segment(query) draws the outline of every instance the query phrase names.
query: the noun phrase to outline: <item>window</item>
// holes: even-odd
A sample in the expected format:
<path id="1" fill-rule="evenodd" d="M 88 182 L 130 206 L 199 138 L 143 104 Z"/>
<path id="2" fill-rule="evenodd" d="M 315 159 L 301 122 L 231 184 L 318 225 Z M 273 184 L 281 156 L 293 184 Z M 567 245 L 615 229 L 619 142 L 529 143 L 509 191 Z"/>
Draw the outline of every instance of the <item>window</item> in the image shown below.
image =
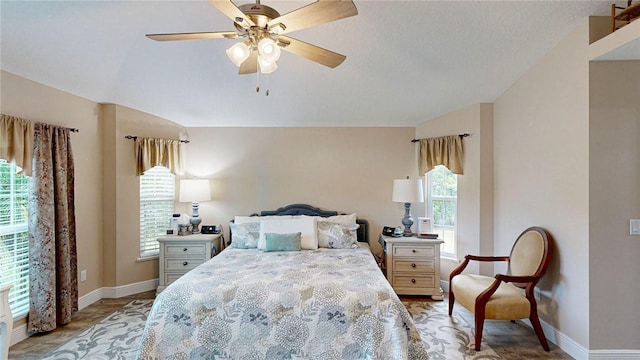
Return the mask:
<path id="1" fill-rule="evenodd" d="M 169 227 L 170 220 L 174 211 L 175 189 L 175 176 L 165 167 L 157 166 L 146 171 L 140 178 L 140 258 L 157 256 L 159 252 L 159 245 L 156 239 L 161 236 L 166 235 L 166 231 Z"/>
<path id="2" fill-rule="evenodd" d="M 28 250 L 29 246 L 28 231 L 28 176 L 16 173 L 18 168 L 0 158 L 0 283 L 14 285 L 9 294 L 9 304 L 14 317 L 26 314 L 29 309 L 29 263 Z"/>
<path id="3" fill-rule="evenodd" d="M 441 255 L 449 257 L 456 257 L 456 234 L 457 200 L 457 175 L 449 171 L 445 166 L 439 165 L 426 174 L 426 191 L 427 195 L 426 210 L 427 217 L 432 219 L 433 232 L 439 234 L 439 237 L 444 240 L 441 249 Z"/>

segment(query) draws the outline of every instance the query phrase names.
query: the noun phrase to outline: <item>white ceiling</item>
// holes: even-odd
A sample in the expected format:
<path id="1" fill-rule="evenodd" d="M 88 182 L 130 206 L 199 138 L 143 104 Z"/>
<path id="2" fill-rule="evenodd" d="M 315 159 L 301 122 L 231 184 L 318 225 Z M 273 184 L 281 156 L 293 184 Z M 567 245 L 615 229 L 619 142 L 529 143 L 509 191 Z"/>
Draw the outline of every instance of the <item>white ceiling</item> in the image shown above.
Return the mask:
<path id="1" fill-rule="evenodd" d="M 144 37 L 148 33 L 219 31 L 233 30 L 233 22 L 205 1 L 1 1 L 1 69 L 97 102 L 119 104 L 172 120 L 185 126 L 303 126 L 414 126 L 425 120 L 480 102 L 492 102 L 582 21 L 591 15 L 609 15 L 611 1 L 355 1 L 359 15 L 288 34 L 293 37 L 348 56 L 340 67 L 331 69 L 284 51 L 278 63 L 279 69 L 268 77 L 260 76 L 261 93 L 256 93 L 256 75 L 237 75 L 237 70 L 224 51 L 236 41 L 227 39 L 156 42 Z M 310 1 L 274 1 L 263 0 L 262 4 L 275 8 L 282 14 L 303 6 Z M 263 93 L 266 88 L 271 89 L 268 97 Z"/>

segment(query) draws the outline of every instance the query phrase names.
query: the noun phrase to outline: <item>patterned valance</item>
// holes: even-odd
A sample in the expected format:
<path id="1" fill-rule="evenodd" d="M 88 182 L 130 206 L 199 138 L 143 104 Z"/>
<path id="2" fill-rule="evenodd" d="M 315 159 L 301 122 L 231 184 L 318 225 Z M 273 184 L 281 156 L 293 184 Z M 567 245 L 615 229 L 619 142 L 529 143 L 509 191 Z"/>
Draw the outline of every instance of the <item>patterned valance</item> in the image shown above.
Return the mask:
<path id="1" fill-rule="evenodd" d="M 135 138 L 135 150 L 137 162 L 137 176 L 143 175 L 145 171 L 157 166 L 163 166 L 169 169 L 171 173 L 178 175 L 182 175 L 183 170 L 182 168 L 181 141 L 179 140 L 148 138 Z"/>
<path id="2" fill-rule="evenodd" d="M 0 158 L 4 159 L 16 165 L 21 168 L 23 173 L 28 176 L 32 176 L 33 140 L 33 125 L 31 121 L 13 116 L 1 114 L 0 119 Z"/>
<path id="3" fill-rule="evenodd" d="M 458 135 L 452 135 L 450 136 L 422 139 L 419 140 L 419 153 L 418 164 L 419 174 L 423 175 L 438 165 L 444 165 L 453 173 L 463 175 L 463 144 L 462 137 Z"/>

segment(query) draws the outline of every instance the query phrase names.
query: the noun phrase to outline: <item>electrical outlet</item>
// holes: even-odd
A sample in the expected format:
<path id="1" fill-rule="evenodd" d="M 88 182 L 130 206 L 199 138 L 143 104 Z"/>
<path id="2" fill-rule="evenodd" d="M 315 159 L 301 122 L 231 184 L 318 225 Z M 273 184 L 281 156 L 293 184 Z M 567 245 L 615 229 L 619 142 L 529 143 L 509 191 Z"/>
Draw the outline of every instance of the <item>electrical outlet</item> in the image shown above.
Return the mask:
<path id="1" fill-rule="evenodd" d="M 640 219 L 630 219 L 629 223 L 630 229 L 630 235 L 640 235 Z"/>
<path id="2" fill-rule="evenodd" d="M 87 276 L 87 272 L 86 270 L 82 270 L 80 273 L 80 281 L 82 282 L 86 281 Z"/>

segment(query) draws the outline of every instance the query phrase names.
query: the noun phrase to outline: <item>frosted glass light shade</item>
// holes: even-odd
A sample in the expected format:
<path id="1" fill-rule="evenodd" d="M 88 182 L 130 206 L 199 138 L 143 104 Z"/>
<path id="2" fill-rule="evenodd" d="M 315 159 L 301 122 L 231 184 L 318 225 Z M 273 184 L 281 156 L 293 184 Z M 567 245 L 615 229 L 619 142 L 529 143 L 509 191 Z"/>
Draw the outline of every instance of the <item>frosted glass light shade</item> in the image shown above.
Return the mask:
<path id="1" fill-rule="evenodd" d="M 211 200 L 210 185 L 209 180 L 203 179 L 184 179 L 180 181 L 180 187 L 179 202 L 193 202 L 206 201 Z"/>
<path id="2" fill-rule="evenodd" d="M 281 55 L 281 51 L 279 46 L 275 42 L 275 41 L 270 38 L 262 38 L 258 43 L 258 47 L 259 55 L 263 57 L 265 61 L 273 62 L 277 61 Z"/>
<path id="3" fill-rule="evenodd" d="M 268 74 L 274 72 L 278 67 L 275 61 L 271 62 L 266 60 L 261 56 L 258 56 L 258 61 L 261 73 L 266 74 Z"/>
<path id="4" fill-rule="evenodd" d="M 236 66 L 240 67 L 241 64 L 248 58 L 250 54 L 250 50 L 248 46 L 242 42 L 238 42 L 226 50 L 226 53 L 229 58 Z"/>
<path id="5" fill-rule="evenodd" d="M 392 202 L 410 203 L 419 202 L 424 202 L 424 197 L 423 184 L 422 179 L 394 179 L 393 187 Z"/>

